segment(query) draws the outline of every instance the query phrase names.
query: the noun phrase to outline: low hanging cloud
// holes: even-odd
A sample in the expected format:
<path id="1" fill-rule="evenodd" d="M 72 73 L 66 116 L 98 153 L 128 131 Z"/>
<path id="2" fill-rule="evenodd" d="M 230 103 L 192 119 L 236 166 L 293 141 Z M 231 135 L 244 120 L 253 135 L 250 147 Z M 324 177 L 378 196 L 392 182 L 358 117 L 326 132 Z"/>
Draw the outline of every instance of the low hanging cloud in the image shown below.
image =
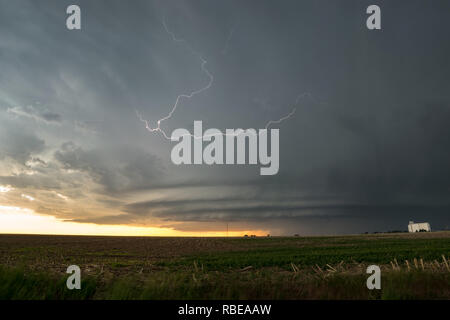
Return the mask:
<path id="1" fill-rule="evenodd" d="M 150 188 L 163 180 L 165 173 L 165 167 L 158 157 L 147 152 L 127 146 L 119 146 L 111 150 L 98 149 L 86 150 L 72 142 L 66 142 L 54 153 L 54 157 L 64 170 L 69 170 L 82 172 L 91 177 L 94 182 L 101 186 L 103 191 L 108 194 L 114 194 L 122 192 L 129 192 L 135 190 Z"/>
<path id="2" fill-rule="evenodd" d="M 33 155 L 44 151 L 46 147 L 45 141 L 35 135 L 26 128 L 22 128 L 14 124 L 9 123 L 0 127 L 0 143 L 1 149 L 0 156 L 0 160 L 7 158 L 18 164 L 18 165 L 25 166 L 27 161 L 31 159 Z"/>

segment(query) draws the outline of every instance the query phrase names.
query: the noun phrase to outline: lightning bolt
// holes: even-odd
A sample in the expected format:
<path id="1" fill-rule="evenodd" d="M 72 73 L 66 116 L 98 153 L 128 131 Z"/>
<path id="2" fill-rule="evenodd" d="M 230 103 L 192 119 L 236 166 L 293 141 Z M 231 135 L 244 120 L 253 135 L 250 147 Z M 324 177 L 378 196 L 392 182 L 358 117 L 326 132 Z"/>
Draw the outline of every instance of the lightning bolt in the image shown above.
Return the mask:
<path id="1" fill-rule="evenodd" d="M 159 132 L 165 138 L 170 141 L 171 139 L 161 127 L 161 123 L 171 118 L 183 98 L 190 99 L 199 94 L 209 89 L 212 85 L 214 80 L 213 76 L 207 68 L 207 60 L 199 53 L 193 49 L 185 39 L 178 38 L 168 27 L 164 16 L 162 23 L 165 30 L 170 36 L 174 42 L 184 43 L 188 49 L 193 55 L 197 56 L 200 61 L 200 66 L 202 71 L 209 79 L 208 83 L 203 87 L 189 93 L 185 93 L 178 95 L 173 106 L 167 116 L 157 120 L 157 125 L 154 127 L 151 126 L 149 121 L 143 118 L 137 109 L 136 114 L 140 121 L 144 123 L 147 130 L 152 133 Z M 283 117 L 277 120 L 269 120 L 264 128 L 267 129 L 273 124 L 278 124 L 292 117 L 296 111 L 296 107 L 301 99 L 305 97 L 310 97 L 313 101 L 314 99 L 310 93 L 301 93 L 296 99 L 294 107 L 290 113 Z M 229 136 L 236 136 L 246 131 L 242 130 L 231 134 L 224 133 L 208 135 L 196 136 L 192 134 L 182 135 L 185 136 L 190 136 L 196 139 L 201 139 L 218 135 Z M 228 42 L 235 28 L 232 29 L 227 41 Z"/>
<path id="2" fill-rule="evenodd" d="M 226 40 L 225 45 L 222 51 L 222 54 L 226 55 L 228 51 L 229 44 L 234 33 L 237 28 L 237 24 L 235 24 L 233 28 L 230 31 Z"/>
<path id="3" fill-rule="evenodd" d="M 171 140 L 166 133 L 161 127 L 161 123 L 171 118 L 173 114 L 176 110 L 182 98 L 190 99 L 195 96 L 207 90 L 211 87 L 214 80 L 213 76 L 206 67 L 207 60 L 203 58 L 201 54 L 194 50 L 192 48 L 184 39 L 177 38 L 175 34 L 168 29 L 165 18 L 164 16 L 162 23 L 165 30 L 171 37 L 174 42 L 183 42 L 192 54 L 198 57 L 202 64 L 200 64 L 202 72 L 206 74 L 209 79 L 208 83 L 203 87 L 197 90 L 191 92 L 187 94 L 186 93 L 178 95 L 172 108 L 168 115 L 158 120 L 156 127 L 151 127 L 148 120 L 143 119 L 136 109 L 136 113 L 140 121 L 144 122 L 147 130 L 150 132 L 160 132 L 166 139 Z"/>
<path id="4" fill-rule="evenodd" d="M 271 124 L 278 124 L 288 119 L 295 114 L 297 105 L 298 105 L 301 100 L 307 97 L 312 101 L 317 104 L 324 104 L 324 102 L 321 102 L 314 98 L 312 94 L 308 92 L 304 92 L 304 93 L 298 95 L 295 101 L 294 107 L 293 108 L 291 112 L 285 116 L 277 120 L 271 120 L 266 124 L 265 129 L 268 129 Z"/>
<path id="5" fill-rule="evenodd" d="M 268 129 L 271 124 L 278 124 L 285 120 L 289 119 L 290 117 L 294 115 L 296 111 L 296 107 L 294 107 L 291 112 L 287 115 L 277 120 L 271 120 L 266 124 L 265 129 Z"/>

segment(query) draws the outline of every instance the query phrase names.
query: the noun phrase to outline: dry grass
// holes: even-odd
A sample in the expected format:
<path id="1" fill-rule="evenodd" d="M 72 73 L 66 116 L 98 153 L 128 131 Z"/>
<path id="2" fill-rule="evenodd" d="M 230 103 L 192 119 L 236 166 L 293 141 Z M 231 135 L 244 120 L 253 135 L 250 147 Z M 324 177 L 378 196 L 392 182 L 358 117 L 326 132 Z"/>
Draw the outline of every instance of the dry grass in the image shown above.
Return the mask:
<path id="1" fill-rule="evenodd" d="M 69 298 L 84 299 L 278 299 L 450 299 L 450 271 L 449 267 L 450 233 L 408 234 L 366 235 L 341 237 L 269 238 L 244 239 L 240 238 L 155 238 L 133 237 L 87 237 L 0 235 L 0 277 L 4 283 L 0 288 L 0 297 L 34 299 L 65 299 Z M 81 268 L 88 290 L 75 297 L 50 282 L 64 284 L 66 267 L 71 264 L 78 264 Z M 372 264 L 379 265 L 382 271 L 382 290 L 367 290 L 366 285 L 366 267 Z"/>

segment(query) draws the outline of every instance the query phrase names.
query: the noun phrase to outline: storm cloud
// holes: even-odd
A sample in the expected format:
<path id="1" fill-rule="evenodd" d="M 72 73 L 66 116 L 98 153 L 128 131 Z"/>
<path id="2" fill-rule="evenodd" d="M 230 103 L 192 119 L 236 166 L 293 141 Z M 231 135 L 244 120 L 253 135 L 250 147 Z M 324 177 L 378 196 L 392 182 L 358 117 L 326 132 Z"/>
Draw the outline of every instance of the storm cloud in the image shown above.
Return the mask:
<path id="1" fill-rule="evenodd" d="M 266 230 L 273 234 L 314 234 L 404 230 L 409 220 L 428 220 L 434 229 L 445 229 L 449 224 L 450 194 L 450 50 L 448 17 L 449 1 L 376 1 L 382 10 L 382 29 L 373 31 L 366 29 L 366 8 L 373 2 L 357 0 L 338 2 L 330 0 L 280 1 L 137 1 L 78 1 L 82 14 L 82 30 L 67 30 L 65 10 L 71 1 L 0 1 L 0 184 L 12 189 L 0 194 L 0 204 L 25 207 L 69 221 L 103 224 L 143 225 L 189 231 L 223 231 L 226 222 L 234 230 Z M 178 128 L 192 129 L 194 120 L 202 120 L 204 128 L 263 128 L 268 121 L 282 118 L 296 106 L 296 115 L 272 127 L 280 128 L 280 170 L 276 176 L 259 176 L 259 166 L 241 166 L 173 165 L 169 157 L 173 144 L 157 133 L 149 133 L 137 112 L 153 126 L 170 112 L 178 96 L 203 88 L 208 82 L 208 76 L 202 71 L 200 55 L 214 78 L 211 88 L 190 99 L 182 99 L 172 117 L 161 124 L 168 134 Z M 21 194 L 31 195 L 35 201 L 27 201 Z"/>

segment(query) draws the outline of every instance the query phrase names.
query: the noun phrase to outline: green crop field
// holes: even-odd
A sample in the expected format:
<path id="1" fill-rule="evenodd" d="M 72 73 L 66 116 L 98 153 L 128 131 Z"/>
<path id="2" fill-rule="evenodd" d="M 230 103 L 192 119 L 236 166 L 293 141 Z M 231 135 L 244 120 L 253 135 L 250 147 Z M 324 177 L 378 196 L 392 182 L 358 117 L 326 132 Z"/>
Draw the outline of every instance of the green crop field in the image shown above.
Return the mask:
<path id="1" fill-rule="evenodd" d="M 196 238 L 118 237 L 0 235 L 0 299 L 450 299 L 450 231 L 413 234 L 389 234 L 319 237 Z M 65 285 L 67 277 L 66 270 L 69 265 L 78 265 L 82 272 L 82 290 L 68 290 Z M 366 284 L 366 268 L 373 264 L 381 266 L 381 290 L 368 290 Z"/>

